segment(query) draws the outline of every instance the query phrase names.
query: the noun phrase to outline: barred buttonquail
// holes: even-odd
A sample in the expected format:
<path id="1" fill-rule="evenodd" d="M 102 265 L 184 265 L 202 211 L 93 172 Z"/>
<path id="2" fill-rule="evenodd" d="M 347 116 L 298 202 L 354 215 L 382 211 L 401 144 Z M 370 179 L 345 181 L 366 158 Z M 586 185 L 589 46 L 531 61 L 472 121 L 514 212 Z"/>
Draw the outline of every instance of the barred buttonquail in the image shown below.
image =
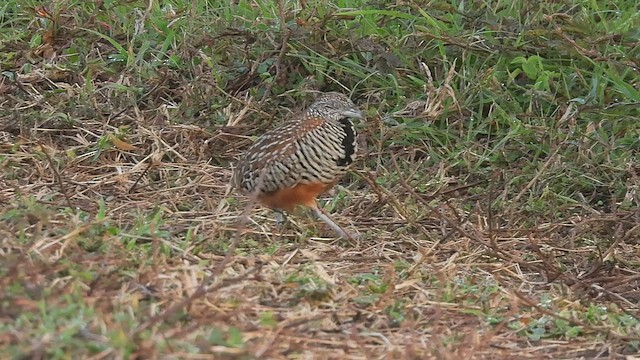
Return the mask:
<path id="1" fill-rule="evenodd" d="M 321 94 L 308 109 L 293 119 L 259 137 L 240 159 L 234 172 L 233 185 L 243 193 L 255 196 L 259 203 L 273 209 L 289 211 L 299 205 L 310 207 L 315 215 L 326 223 L 343 238 L 351 237 L 323 211 L 317 206 L 316 197 L 331 188 L 345 172 L 353 161 L 357 150 L 356 132 L 350 117 L 362 118 L 362 113 L 346 95 L 334 92 Z"/>

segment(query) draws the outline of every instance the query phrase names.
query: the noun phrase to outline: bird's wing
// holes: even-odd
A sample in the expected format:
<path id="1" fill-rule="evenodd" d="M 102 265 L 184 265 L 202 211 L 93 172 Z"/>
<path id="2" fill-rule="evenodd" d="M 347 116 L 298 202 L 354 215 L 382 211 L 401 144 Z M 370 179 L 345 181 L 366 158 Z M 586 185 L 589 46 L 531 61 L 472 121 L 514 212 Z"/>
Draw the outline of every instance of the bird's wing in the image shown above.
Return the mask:
<path id="1" fill-rule="evenodd" d="M 300 183 L 330 183 L 344 171 L 344 167 L 337 164 L 345 156 L 342 142 L 346 135 L 339 125 L 319 117 L 304 117 L 287 123 L 262 135 L 249 149 L 242 160 L 238 170 L 236 183 L 243 189 L 250 192 L 258 188 L 262 191 L 269 192 L 292 187 Z"/>

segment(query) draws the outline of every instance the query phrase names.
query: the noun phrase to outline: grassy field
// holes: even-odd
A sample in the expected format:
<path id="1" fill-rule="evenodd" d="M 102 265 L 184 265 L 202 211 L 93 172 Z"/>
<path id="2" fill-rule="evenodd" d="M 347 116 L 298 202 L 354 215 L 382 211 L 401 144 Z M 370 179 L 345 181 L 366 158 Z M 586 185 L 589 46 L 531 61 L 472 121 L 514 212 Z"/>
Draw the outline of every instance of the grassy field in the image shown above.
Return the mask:
<path id="1" fill-rule="evenodd" d="M 0 358 L 27 359 L 91 358 L 278 359 L 406 359 L 623 358 L 640 352 L 640 4 L 636 1 L 410 1 L 322 0 L 158 1 L 148 0 L 59 1 L 4 0 L 0 12 Z M 257 136 L 311 103 L 315 90 L 347 92 L 367 115 L 359 124 L 361 156 L 352 171 L 320 203 L 339 223 L 362 234 L 357 244 L 335 239 L 331 231 L 302 209 L 277 226 L 275 214 L 228 190 L 233 161 Z"/>

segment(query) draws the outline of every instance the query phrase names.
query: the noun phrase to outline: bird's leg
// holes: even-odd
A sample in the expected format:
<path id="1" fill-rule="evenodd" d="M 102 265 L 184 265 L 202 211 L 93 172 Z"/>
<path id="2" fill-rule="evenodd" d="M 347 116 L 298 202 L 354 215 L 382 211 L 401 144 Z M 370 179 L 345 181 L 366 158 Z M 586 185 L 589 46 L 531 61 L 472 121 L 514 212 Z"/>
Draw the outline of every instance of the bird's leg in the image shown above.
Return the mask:
<path id="1" fill-rule="evenodd" d="M 276 225 L 280 226 L 280 227 L 284 226 L 284 223 L 287 219 L 286 213 L 282 210 L 277 209 L 273 210 L 276 212 Z"/>
<path id="2" fill-rule="evenodd" d="M 273 209 L 276 213 L 276 217 L 275 221 L 276 221 L 277 236 L 280 238 L 282 237 L 287 219 L 287 215 L 284 211 L 284 210 L 277 209 Z"/>
<path id="3" fill-rule="evenodd" d="M 339 225 L 322 209 L 317 206 L 312 206 L 311 209 L 314 215 L 324 222 L 336 232 L 341 238 L 353 241 L 358 238 L 358 234 L 349 234 Z"/>

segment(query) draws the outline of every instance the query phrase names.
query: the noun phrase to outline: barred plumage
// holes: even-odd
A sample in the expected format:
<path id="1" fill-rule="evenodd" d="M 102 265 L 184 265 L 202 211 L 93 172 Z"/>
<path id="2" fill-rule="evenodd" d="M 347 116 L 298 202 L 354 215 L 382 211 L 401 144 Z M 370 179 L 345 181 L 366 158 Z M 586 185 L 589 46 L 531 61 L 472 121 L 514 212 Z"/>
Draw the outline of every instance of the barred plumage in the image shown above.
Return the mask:
<path id="1" fill-rule="evenodd" d="M 329 189 L 343 175 L 354 160 L 357 149 L 356 132 L 350 117 L 362 117 L 361 113 L 349 98 L 343 94 L 333 92 L 323 94 L 303 113 L 292 120 L 262 135 L 246 152 L 236 166 L 233 182 L 234 186 L 246 194 L 254 194 L 259 202 L 271 208 L 290 211 L 297 205 L 304 205 L 309 207 L 343 237 L 349 237 L 328 216 L 318 209 L 315 198 L 321 193 Z"/>

